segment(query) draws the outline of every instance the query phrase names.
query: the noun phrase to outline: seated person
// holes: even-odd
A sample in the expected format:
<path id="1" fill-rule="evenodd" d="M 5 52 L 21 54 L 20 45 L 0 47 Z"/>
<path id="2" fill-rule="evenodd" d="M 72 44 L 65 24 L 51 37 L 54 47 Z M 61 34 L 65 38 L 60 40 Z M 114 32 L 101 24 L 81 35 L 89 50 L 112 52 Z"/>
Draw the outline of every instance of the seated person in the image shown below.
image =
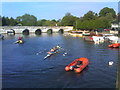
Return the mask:
<path id="1" fill-rule="evenodd" d="M 55 50 L 53 48 L 49 51 L 54 52 Z"/>
<path id="2" fill-rule="evenodd" d="M 47 52 L 49 54 L 53 54 L 51 52 Z"/>
<path id="3" fill-rule="evenodd" d="M 18 37 L 18 40 L 21 40 L 21 37 Z"/>
<path id="4" fill-rule="evenodd" d="M 81 64 L 82 66 L 82 61 L 77 61 L 76 67 L 80 67 Z"/>
<path id="5" fill-rule="evenodd" d="M 58 49 L 61 47 L 58 45 L 55 47 Z"/>
<path id="6" fill-rule="evenodd" d="M 78 60 L 76 65 L 74 66 L 70 66 L 70 70 L 74 70 L 74 68 L 78 68 L 82 65 L 82 61 L 80 61 Z"/>

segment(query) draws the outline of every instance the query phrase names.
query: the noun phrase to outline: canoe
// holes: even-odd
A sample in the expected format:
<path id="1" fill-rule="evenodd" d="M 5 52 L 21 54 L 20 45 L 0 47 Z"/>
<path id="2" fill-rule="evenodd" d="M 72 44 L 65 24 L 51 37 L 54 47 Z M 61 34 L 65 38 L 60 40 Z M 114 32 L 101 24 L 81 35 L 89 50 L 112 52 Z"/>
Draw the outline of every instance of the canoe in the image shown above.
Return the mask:
<path id="1" fill-rule="evenodd" d="M 118 48 L 120 45 L 120 43 L 116 43 L 108 45 L 109 48 Z"/>
<path id="2" fill-rule="evenodd" d="M 65 68 L 66 71 L 75 71 L 76 73 L 80 73 L 86 66 L 88 66 L 89 62 L 87 58 L 84 57 L 82 57 L 75 60 L 67 66 Z M 81 61 L 82 62 L 81 65 L 79 67 L 75 67 L 77 64 L 78 61 Z M 71 67 L 73 67 L 72 69 Z M 75 67 L 75 68 L 74 67 Z"/>
<path id="3" fill-rule="evenodd" d="M 18 40 L 14 43 L 21 44 L 25 43 L 24 42 L 23 40 Z"/>

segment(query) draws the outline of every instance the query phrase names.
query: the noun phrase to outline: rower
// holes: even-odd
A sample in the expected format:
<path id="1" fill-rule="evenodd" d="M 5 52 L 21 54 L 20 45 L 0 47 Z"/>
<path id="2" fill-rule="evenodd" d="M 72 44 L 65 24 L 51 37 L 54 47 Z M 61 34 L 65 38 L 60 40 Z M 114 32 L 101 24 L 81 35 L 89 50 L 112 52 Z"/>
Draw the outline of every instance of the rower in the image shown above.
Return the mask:
<path id="1" fill-rule="evenodd" d="M 21 40 L 21 37 L 18 37 L 18 40 Z"/>

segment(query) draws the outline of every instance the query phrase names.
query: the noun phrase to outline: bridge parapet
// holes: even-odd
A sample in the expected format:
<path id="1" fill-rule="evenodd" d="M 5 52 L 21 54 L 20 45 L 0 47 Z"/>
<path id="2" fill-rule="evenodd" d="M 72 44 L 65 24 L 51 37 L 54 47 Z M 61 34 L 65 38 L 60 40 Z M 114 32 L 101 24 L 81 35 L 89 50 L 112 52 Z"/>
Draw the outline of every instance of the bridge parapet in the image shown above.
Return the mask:
<path id="1" fill-rule="evenodd" d="M 61 29 L 65 31 L 63 32 L 67 32 L 73 29 L 73 26 L 0 26 L 0 33 L 7 33 L 7 31 L 14 30 L 16 34 L 17 33 L 21 33 L 25 30 L 27 30 L 25 29 L 29 30 L 30 33 L 32 33 L 39 29 L 42 31 L 40 32 L 47 32 L 50 28 L 53 32 L 57 32 Z"/>

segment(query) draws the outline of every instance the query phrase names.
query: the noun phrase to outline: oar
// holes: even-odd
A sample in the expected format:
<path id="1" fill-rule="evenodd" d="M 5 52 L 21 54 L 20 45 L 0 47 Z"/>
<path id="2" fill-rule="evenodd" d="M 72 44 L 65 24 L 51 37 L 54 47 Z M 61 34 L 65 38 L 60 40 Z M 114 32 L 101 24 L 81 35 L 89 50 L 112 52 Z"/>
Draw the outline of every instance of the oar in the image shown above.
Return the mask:
<path id="1" fill-rule="evenodd" d="M 66 51 L 63 53 L 63 56 L 66 56 L 70 50 Z"/>
<path id="2" fill-rule="evenodd" d="M 37 53 L 35 54 L 38 55 L 44 53 L 47 49 L 44 49 L 44 50 Z"/>
<path id="3" fill-rule="evenodd" d="M 50 56 L 50 54 L 47 54 L 44 58 L 44 60 Z"/>

